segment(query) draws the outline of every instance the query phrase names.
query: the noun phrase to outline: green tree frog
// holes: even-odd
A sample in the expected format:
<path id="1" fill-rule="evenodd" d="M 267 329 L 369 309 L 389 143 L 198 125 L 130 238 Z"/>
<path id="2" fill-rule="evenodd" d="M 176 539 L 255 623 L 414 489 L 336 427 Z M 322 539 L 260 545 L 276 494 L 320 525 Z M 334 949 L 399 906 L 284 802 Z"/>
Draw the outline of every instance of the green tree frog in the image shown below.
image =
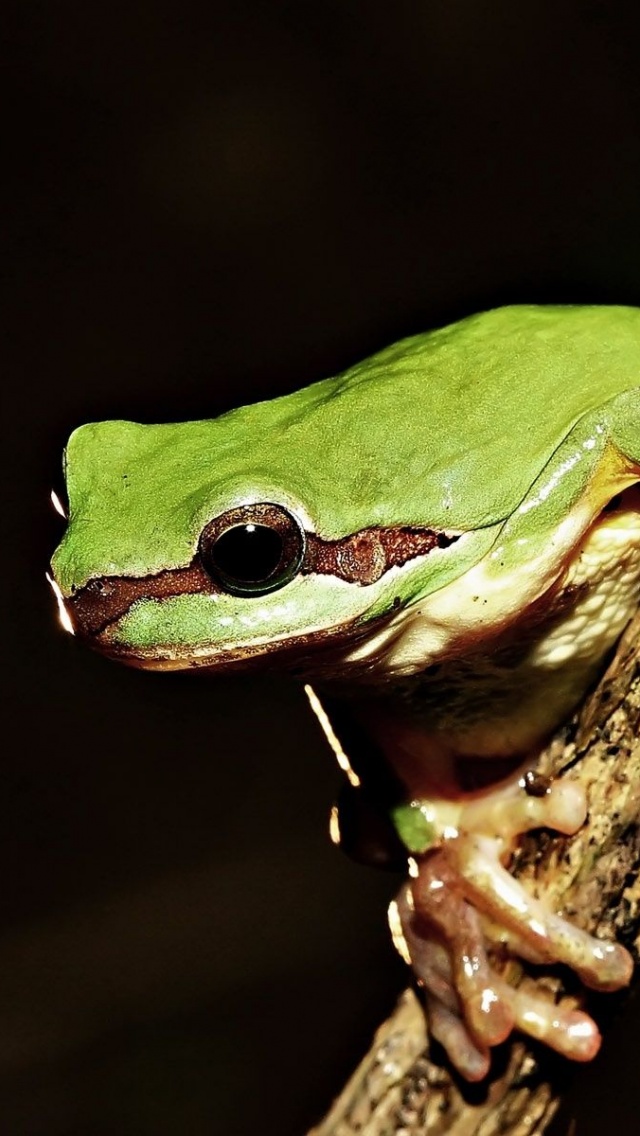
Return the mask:
<path id="1" fill-rule="evenodd" d="M 585 796 L 569 775 L 534 794 L 525 774 L 541 745 L 578 703 L 637 605 L 640 569 L 640 308 L 588 306 L 510 306 L 399 342 L 339 375 L 278 399 L 234 410 L 214 420 L 154 426 L 113 420 L 81 426 L 70 437 L 65 456 L 70 522 L 52 561 L 53 583 L 66 627 L 115 660 L 157 670 L 225 668 L 255 662 L 303 677 L 321 717 L 323 691 L 343 699 L 391 770 L 389 810 L 409 859 L 410 875 L 392 911 L 395 932 L 425 991 L 432 1031 L 462 1075 L 473 1081 L 486 1075 L 492 1048 L 517 1027 L 577 1061 L 591 1058 L 600 1044 L 596 1025 L 586 1013 L 517 993 L 495 973 L 488 948 L 495 943 L 536 964 L 568 964 L 592 989 L 615 990 L 630 981 L 632 958 L 621 945 L 593 938 L 545 908 L 508 873 L 508 858 L 517 835 L 542 825 L 570 835 L 584 822 Z M 500 780 L 469 787 L 468 769 L 495 768 L 497 758 L 505 763 Z"/>

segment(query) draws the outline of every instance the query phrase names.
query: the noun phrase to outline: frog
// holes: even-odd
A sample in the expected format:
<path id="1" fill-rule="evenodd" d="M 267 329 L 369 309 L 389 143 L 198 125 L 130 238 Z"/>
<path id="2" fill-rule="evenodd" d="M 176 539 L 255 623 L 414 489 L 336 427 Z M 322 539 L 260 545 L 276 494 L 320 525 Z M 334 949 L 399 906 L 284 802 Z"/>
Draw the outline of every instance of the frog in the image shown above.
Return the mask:
<path id="1" fill-rule="evenodd" d="M 64 457 L 68 504 L 68 526 L 52 558 L 50 579 L 65 629 L 113 660 L 156 671 L 276 670 L 302 683 L 357 796 L 365 789 L 367 744 L 387 769 L 385 813 L 409 871 L 389 913 L 395 943 L 414 969 L 428 1012 L 430 1031 L 461 1076 L 473 1082 L 487 1077 L 494 1048 L 519 1029 L 575 1061 L 590 1061 L 601 1043 L 598 1027 L 587 1010 L 518 990 L 501 978 L 496 951 L 537 967 L 567 965 L 589 989 L 613 992 L 629 983 L 634 961 L 621 943 L 591 936 L 534 897 L 509 869 L 520 836 L 542 826 L 569 837 L 585 823 L 586 795 L 570 772 L 540 786 L 531 773 L 541 749 L 593 685 L 638 603 L 640 579 L 640 309 L 626 306 L 516 304 L 492 309 L 404 339 L 334 376 L 270 400 L 234 409 L 211 420 L 155 424 L 113 420 L 82 425 L 71 434 Z M 364 734 L 365 763 L 356 774 L 329 707 L 342 705 Z"/>

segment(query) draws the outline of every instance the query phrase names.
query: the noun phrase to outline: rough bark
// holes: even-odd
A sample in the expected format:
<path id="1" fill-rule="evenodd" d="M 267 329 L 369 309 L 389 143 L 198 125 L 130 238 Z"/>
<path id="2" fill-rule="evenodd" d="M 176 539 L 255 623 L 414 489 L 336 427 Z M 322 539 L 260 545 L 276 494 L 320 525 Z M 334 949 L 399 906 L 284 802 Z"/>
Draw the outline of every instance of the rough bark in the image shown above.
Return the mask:
<path id="1" fill-rule="evenodd" d="M 570 770 L 588 790 L 589 820 L 574 837 L 568 838 L 541 831 L 522 838 L 511 868 L 533 891 L 572 921 L 602 938 L 617 938 L 638 958 L 640 940 L 640 744 L 637 737 L 640 714 L 640 613 L 629 625 L 604 676 L 568 725 L 562 728 L 541 755 L 537 767 L 541 773 L 559 775 Z M 430 1046 L 419 996 L 407 989 L 388 1020 L 380 1028 L 369 1051 L 323 1121 L 309 1136 L 479 1136 L 540 1136 L 548 1130 L 572 1074 L 569 1063 L 520 1035 L 497 1050 L 488 1082 L 476 1087 L 462 1085 L 449 1069 L 438 1046 Z M 527 985 L 553 998 L 572 997 L 576 1005 L 586 1005 L 600 1023 L 621 996 L 604 995 L 592 1000 L 569 973 L 529 967 L 513 960 L 503 963 L 503 972 L 513 985 Z"/>

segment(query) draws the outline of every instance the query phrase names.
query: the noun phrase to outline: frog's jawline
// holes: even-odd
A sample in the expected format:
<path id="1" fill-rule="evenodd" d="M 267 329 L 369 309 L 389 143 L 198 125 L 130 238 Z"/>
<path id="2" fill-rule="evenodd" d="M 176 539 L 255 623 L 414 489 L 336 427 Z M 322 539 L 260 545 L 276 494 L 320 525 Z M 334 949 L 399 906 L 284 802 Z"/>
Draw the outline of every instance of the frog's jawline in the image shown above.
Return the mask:
<path id="1" fill-rule="evenodd" d="M 160 654 L 152 648 L 134 648 L 105 640 L 88 640 L 88 644 L 107 657 L 135 668 L 161 671 L 192 670 L 238 673 L 263 667 L 265 655 L 278 654 L 278 670 L 300 680 L 330 678 L 336 681 L 342 669 L 351 681 L 366 680 L 370 668 L 366 663 L 359 669 L 352 664 L 344 665 L 345 648 L 354 649 L 368 638 L 372 632 L 389 622 L 389 616 L 385 615 L 364 623 L 356 617 L 332 627 L 252 645 L 237 646 L 211 654 L 194 655 L 192 647 L 173 647 L 170 653 L 165 647 Z"/>
<path id="2" fill-rule="evenodd" d="M 414 558 L 426 555 L 434 549 L 448 548 L 462 534 L 438 532 L 428 528 L 399 527 L 395 528 L 366 528 L 339 540 L 327 541 L 312 533 L 306 533 L 306 551 L 300 573 L 327 575 L 363 586 L 377 582 L 391 567 L 400 567 Z M 188 594 L 216 594 L 222 591 L 204 569 L 199 552 L 195 553 L 190 565 L 180 568 L 164 570 L 153 576 L 101 577 L 92 580 L 65 601 L 82 636 L 97 638 L 111 625 L 124 616 L 137 600 L 161 600 Z"/>

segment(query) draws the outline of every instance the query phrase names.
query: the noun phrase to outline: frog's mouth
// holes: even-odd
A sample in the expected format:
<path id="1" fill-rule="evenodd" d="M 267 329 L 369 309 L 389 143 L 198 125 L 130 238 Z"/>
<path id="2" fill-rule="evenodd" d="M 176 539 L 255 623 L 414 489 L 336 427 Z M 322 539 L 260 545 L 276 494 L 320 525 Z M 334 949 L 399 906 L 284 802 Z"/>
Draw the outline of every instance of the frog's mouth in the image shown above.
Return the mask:
<path id="1" fill-rule="evenodd" d="M 96 641 L 92 644 L 101 654 L 135 668 L 158 671 L 173 671 L 196 670 L 204 672 L 233 673 L 262 669 L 266 656 L 277 658 L 276 669 L 297 679 L 320 681 L 324 678 L 339 681 L 343 671 L 352 683 L 358 681 L 357 667 L 345 663 L 345 657 L 351 650 L 356 649 L 389 622 L 389 615 L 366 621 L 356 618 L 342 622 L 330 628 L 316 630 L 262 642 L 236 645 L 226 648 L 206 648 L 197 652 L 187 646 L 164 648 L 143 648 L 115 642 Z M 362 679 L 366 680 L 370 668 L 364 665 L 360 668 Z"/>

